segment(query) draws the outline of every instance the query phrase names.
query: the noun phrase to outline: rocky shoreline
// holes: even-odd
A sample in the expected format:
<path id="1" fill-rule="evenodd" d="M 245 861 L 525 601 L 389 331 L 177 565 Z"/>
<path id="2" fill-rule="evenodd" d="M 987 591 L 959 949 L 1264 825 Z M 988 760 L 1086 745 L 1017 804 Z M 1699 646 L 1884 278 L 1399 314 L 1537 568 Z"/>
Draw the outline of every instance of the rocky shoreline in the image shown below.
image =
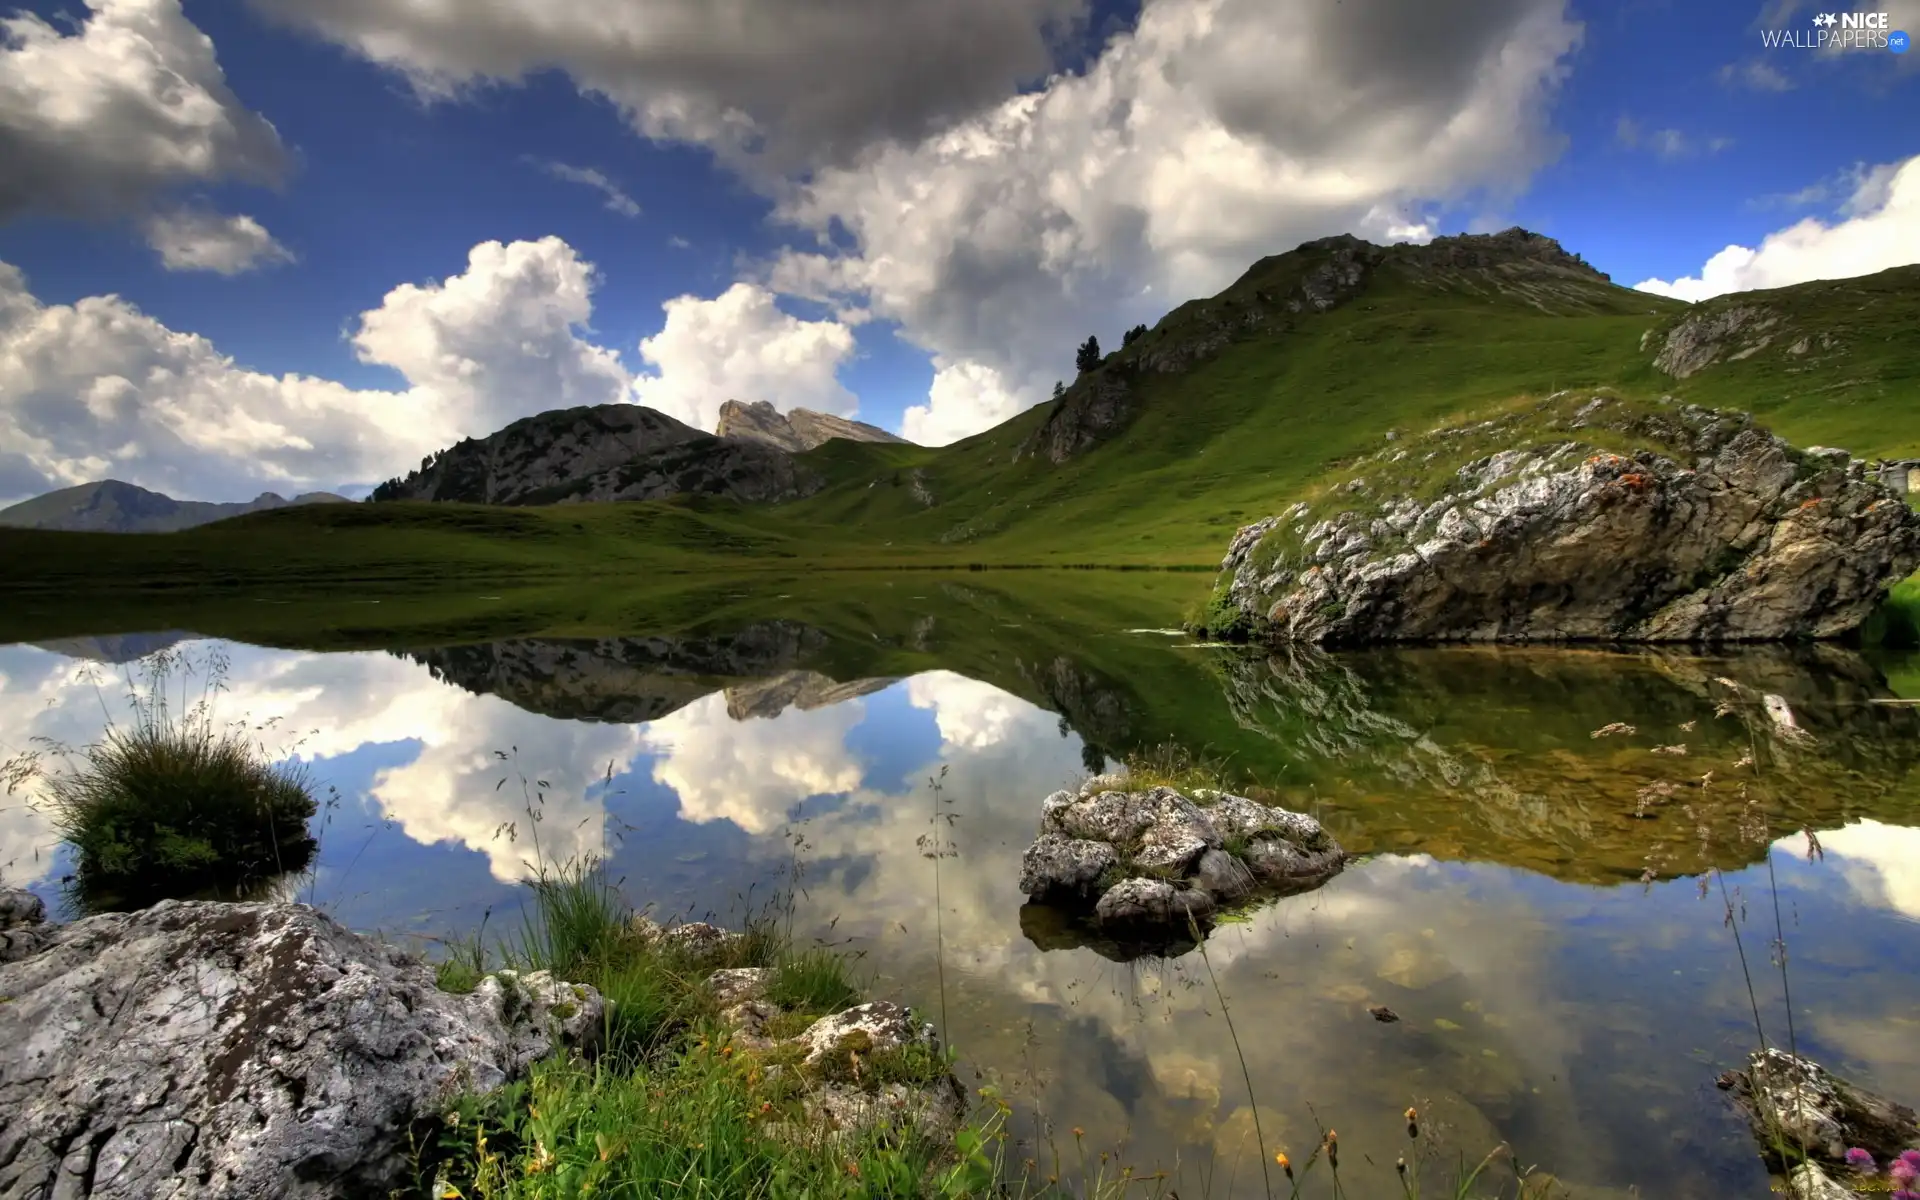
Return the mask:
<path id="1" fill-rule="evenodd" d="M 142 1199 L 153 1197 L 279 1198 L 393 1194 L 419 1169 L 418 1149 L 461 1097 L 485 1097 L 545 1062 L 593 1059 L 618 1009 L 595 988 L 540 972 L 493 971 L 464 995 L 440 990 L 434 967 L 304 905 L 168 901 L 138 912 L 97 915 L 63 925 L 47 922 L 43 903 L 24 891 L 0 893 L 0 1094 L 0 1197 Z M 781 1084 L 796 1119 L 765 1123 L 770 1141 L 812 1139 L 825 1130 L 836 1145 L 910 1126 L 917 1137 L 950 1143 L 965 1114 L 964 1095 L 929 1026 L 902 1006 L 879 1000 L 817 1015 L 773 1002 L 777 967 L 726 968 L 743 936 L 700 923 L 663 928 L 639 916 L 626 937 L 644 952 L 656 952 L 704 990 L 727 1054 Z"/>

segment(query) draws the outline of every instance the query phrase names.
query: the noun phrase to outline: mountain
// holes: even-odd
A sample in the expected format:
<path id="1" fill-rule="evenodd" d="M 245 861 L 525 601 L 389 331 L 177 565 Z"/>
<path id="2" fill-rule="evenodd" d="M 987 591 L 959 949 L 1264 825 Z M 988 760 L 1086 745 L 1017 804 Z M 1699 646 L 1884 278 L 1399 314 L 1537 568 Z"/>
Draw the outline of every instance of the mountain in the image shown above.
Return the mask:
<path id="1" fill-rule="evenodd" d="M 683 494 L 715 495 L 750 503 L 774 502 L 810 493 L 820 482 L 780 449 L 757 442 L 721 439 L 641 405 L 613 404 L 551 411 L 517 421 L 484 438 L 468 438 L 423 460 L 421 469 L 374 489 L 374 501 L 423 500 L 512 505 L 655 500 Z"/>
<path id="2" fill-rule="evenodd" d="M 173 532 L 244 514 L 297 505 L 349 502 L 343 497 L 327 492 L 304 493 L 289 500 L 269 491 L 246 503 L 215 503 L 180 500 L 113 479 L 60 489 L 0 510 L 0 525 L 49 530 L 105 532 Z"/>
<path id="3" fill-rule="evenodd" d="M 855 442 L 909 444 L 906 440 L 872 425 L 804 408 L 796 408 L 783 415 L 769 402 L 757 401 L 750 404 L 729 400 L 721 406 L 716 435 L 724 439 L 758 442 L 791 452 L 805 452 L 836 438 Z"/>

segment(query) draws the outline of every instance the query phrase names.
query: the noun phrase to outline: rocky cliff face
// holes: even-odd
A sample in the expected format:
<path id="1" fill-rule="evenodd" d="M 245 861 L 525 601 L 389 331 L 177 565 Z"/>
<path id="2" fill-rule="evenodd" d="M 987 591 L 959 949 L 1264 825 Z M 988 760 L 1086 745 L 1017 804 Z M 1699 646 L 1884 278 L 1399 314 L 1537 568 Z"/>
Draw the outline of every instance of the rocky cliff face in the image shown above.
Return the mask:
<path id="1" fill-rule="evenodd" d="M 1378 246 L 1346 234 L 1307 242 L 1290 252 L 1261 260 L 1227 290 L 1210 299 L 1183 304 L 1132 345 L 1108 355 L 1098 368 L 1080 375 L 1020 451 L 1063 463 L 1105 440 L 1128 422 L 1141 385 L 1153 375 L 1181 373 L 1202 363 L 1236 340 L 1285 332 L 1297 320 L 1334 309 L 1361 294 L 1381 271 L 1422 288 L 1470 292 L 1549 312 L 1594 312 L 1599 294 L 1617 291 L 1606 276 L 1546 237 L 1517 227 L 1498 233 L 1437 238 L 1424 245 Z"/>
<path id="2" fill-rule="evenodd" d="M 1891 585 L 1920 565 L 1920 516 L 1840 450 L 1797 450 L 1738 415 L 1675 405 L 1639 405 L 1605 397 L 1560 396 L 1532 409 L 1386 446 L 1329 481 L 1319 496 L 1238 531 L 1229 548 L 1206 624 L 1224 635 L 1335 644 L 1461 640 L 1606 640 L 1668 642 L 1830 638 L 1857 628 Z"/>
<path id="3" fill-rule="evenodd" d="M 345 497 L 325 492 L 303 493 L 290 500 L 270 491 L 249 502 L 221 503 L 177 500 L 164 494 L 112 479 L 63 489 L 0 510 L 0 525 L 56 530 L 107 532 L 172 532 L 252 512 L 310 503 L 348 503 Z"/>
<path id="4" fill-rule="evenodd" d="M 616 404 L 554 411 L 518 421 L 485 438 L 465 440 L 425 460 L 420 470 L 376 488 L 373 500 L 422 500 L 513 505 L 652 500 L 683 494 L 719 495 L 747 502 L 773 502 L 809 494 L 822 486 L 819 479 L 796 465 L 788 454 L 767 445 L 722 440 L 643 406 Z"/>
<path id="5" fill-rule="evenodd" d="M 729 400 L 721 406 L 716 435 L 722 439 L 760 443 L 778 449 L 797 453 L 812 449 L 834 438 L 858 442 L 908 444 L 906 440 L 870 424 L 801 408 L 782 414 L 770 402 L 758 401 L 751 403 Z"/>

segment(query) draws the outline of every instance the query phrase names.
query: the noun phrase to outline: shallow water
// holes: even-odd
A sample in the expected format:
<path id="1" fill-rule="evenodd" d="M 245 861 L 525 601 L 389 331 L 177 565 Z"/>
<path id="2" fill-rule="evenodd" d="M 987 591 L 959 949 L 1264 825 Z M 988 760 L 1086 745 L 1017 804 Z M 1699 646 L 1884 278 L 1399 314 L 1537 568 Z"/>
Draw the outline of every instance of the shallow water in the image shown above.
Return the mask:
<path id="1" fill-rule="evenodd" d="M 1920 1105 L 1920 708 L 1884 702 L 1913 667 L 1833 649 L 1686 654 L 1464 649 L 1268 656 L 1191 645 L 1164 632 L 1175 613 L 1114 620 L 1006 590 L 903 583 L 877 610 L 851 606 L 710 623 L 689 634 L 483 641 L 447 647 L 321 653 L 184 637 L 188 659 L 228 658 L 218 712 L 270 725 L 260 737 L 305 759 L 325 796 L 317 870 L 285 887 L 358 928 L 424 939 L 513 926 L 526 864 L 593 853 L 658 913 L 733 918 L 801 872 L 798 929 L 857 953 L 877 992 L 909 1000 L 945 1029 L 968 1065 L 1021 1099 L 1015 1130 L 1042 1171 L 1067 1174 L 1119 1147 L 1128 1163 L 1180 1172 L 1182 1194 L 1265 1195 L 1258 1141 L 1304 1161 L 1322 1123 L 1337 1130 L 1350 1195 L 1399 1195 L 1391 1163 L 1408 1149 L 1401 1112 L 1417 1104 L 1434 1174 L 1505 1142 L 1581 1196 L 1717 1197 L 1766 1189 L 1750 1140 L 1712 1081 L 1755 1044 L 1754 1019 L 1733 936 L 1743 937 L 1768 1038 L 1787 1039 L 1780 975 L 1768 962 L 1777 894 L 1800 1050 L 1893 1099 Z M 1045 795 L 1119 756 L 1167 743 L 1214 760 L 1271 801 L 1316 812 L 1360 861 L 1319 891 L 1264 904 L 1213 931 L 1204 955 L 1116 962 L 1017 892 L 1018 863 Z M 77 745 L 97 737 L 127 690 L 119 660 L 170 641 L 169 635 L 0 647 L 0 753 L 45 737 Z M 0 871 L 61 903 L 68 864 L 42 818 L 14 798 L 0 807 Z M 1763 694 L 1784 698 L 1798 733 L 1765 715 Z M 1260 1107 L 1258 1136 L 1228 1014 Z M 1366 1010 L 1383 1003 L 1402 1019 L 1380 1024 Z M 930 833 L 954 853 L 928 858 Z"/>

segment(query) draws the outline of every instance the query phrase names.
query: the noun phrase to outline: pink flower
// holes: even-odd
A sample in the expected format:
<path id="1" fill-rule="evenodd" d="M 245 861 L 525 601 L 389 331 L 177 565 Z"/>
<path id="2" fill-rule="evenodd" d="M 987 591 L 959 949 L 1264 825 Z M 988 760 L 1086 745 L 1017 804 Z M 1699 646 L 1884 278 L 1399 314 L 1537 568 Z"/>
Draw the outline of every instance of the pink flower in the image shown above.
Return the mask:
<path id="1" fill-rule="evenodd" d="M 1875 1161 L 1869 1152 L 1859 1147 L 1847 1149 L 1845 1156 L 1845 1160 L 1849 1167 L 1861 1173 L 1870 1175 L 1875 1173 L 1876 1167 Z"/>

